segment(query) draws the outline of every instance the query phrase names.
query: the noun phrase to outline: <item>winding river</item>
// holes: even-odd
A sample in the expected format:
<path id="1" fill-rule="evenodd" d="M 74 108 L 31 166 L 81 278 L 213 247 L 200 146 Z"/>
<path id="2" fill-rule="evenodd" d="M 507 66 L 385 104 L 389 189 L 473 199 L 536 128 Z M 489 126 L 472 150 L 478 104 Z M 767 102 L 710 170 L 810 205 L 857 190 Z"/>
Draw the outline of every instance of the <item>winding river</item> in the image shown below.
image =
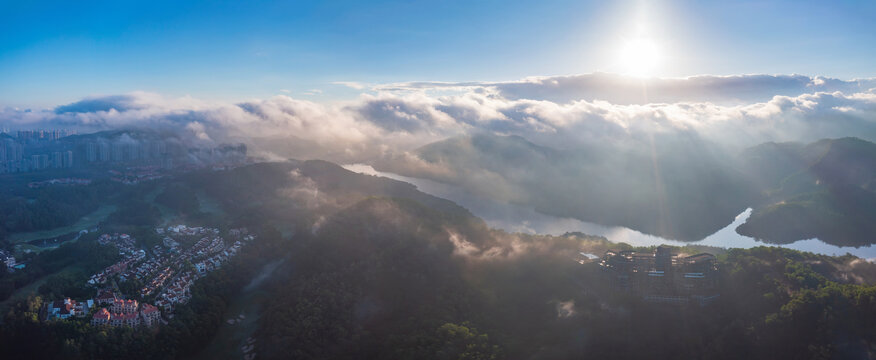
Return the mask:
<path id="1" fill-rule="evenodd" d="M 767 244 L 756 239 L 740 235 L 734 229 L 745 222 L 753 209 L 748 209 L 736 216 L 732 223 L 703 239 L 695 242 L 684 242 L 666 239 L 627 228 L 616 226 L 605 226 L 569 218 L 565 218 L 542 214 L 523 206 L 498 202 L 469 192 L 452 185 L 445 184 L 426 179 L 407 177 L 391 173 L 377 171 L 368 165 L 362 164 L 343 165 L 348 170 L 364 174 L 381 176 L 410 183 L 416 186 L 420 191 L 456 202 L 484 220 L 489 226 L 511 232 L 558 235 L 568 232 L 579 232 L 587 234 L 603 236 L 614 242 L 623 242 L 637 246 L 647 246 L 663 244 L 680 245 L 696 244 L 728 248 L 747 248 L 764 245 L 779 246 L 792 249 L 830 255 L 843 255 L 847 253 L 872 261 L 876 260 L 876 247 L 844 247 L 828 244 L 816 239 L 801 240 L 790 244 L 777 245 Z"/>

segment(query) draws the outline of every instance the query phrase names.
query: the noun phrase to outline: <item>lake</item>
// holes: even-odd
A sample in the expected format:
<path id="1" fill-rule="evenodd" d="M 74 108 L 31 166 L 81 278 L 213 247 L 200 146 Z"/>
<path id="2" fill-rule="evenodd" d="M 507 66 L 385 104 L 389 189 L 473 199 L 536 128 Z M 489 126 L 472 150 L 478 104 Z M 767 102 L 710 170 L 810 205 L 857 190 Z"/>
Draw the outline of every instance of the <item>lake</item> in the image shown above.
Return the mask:
<path id="1" fill-rule="evenodd" d="M 511 232 L 538 234 L 560 235 L 569 232 L 579 232 L 587 234 L 603 236 L 614 242 L 623 242 L 637 246 L 647 246 L 665 244 L 680 246 L 694 244 L 730 248 L 749 248 L 762 245 L 783 247 L 797 250 L 830 255 L 843 255 L 847 253 L 872 261 L 876 260 L 876 247 L 844 247 L 827 244 L 817 239 L 800 240 L 791 244 L 778 245 L 765 243 L 756 239 L 740 235 L 734 229 L 746 221 L 752 210 L 748 209 L 736 216 L 732 223 L 701 240 L 692 242 L 685 242 L 666 239 L 620 226 L 606 226 L 570 218 L 557 217 L 540 213 L 524 206 L 498 202 L 469 192 L 458 187 L 426 179 L 414 178 L 391 173 L 377 171 L 369 165 L 361 164 L 343 165 L 348 170 L 364 174 L 381 176 L 414 184 L 422 192 L 456 202 L 484 220 L 491 227 Z"/>

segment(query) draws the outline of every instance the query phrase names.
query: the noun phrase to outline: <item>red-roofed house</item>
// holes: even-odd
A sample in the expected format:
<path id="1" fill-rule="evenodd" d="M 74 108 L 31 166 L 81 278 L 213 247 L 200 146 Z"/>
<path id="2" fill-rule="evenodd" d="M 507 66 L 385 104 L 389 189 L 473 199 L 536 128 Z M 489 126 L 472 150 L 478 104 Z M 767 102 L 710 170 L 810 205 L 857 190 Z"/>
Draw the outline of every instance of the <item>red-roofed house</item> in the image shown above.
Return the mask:
<path id="1" fill-rule="evenodd" d="M 121 314 L 129 314 L 137 312 L 138 304 L 137 300 L 127 300 L 115 299 L 112 304 L 111 312 Z"/>
<path id="2" fill-rule="evenodd" d="M 102 308 L 94 314 L 91 323 L 96 326 L 101 325 L 105 325 L 109 323 L 111 316 L 110 312 L 106 308 Z"/>
<path id="3" fill-rule="evenodd" d="M 72 316 L 79 316 L 77 317 L 85 316 L 93 304 L 93 300 L 87 300 L 83 302 L 78 302 L 69 298 L 52 302 L 47 305 L 47 309 L 46 318 L 50 320 L 54 318 L 66 319 Z"/>
<path id="4" fill-rule="evenodd" d="M 134 327 L 140 324 L 140 320 L 138 314 L 134 313 L 132 314 L 111 314 L 109 321 L 111 326 L 127 326 Z"/>
<path id="5" fill-rule="evenodd" d="M 152 326 L 155 324 L 157 324 L 160 319 L 160 312 L 158 308 L 152 305 L 148 304 L 142 304 L 140 312 L 144 322 L 148 326 Z"/>
<path id="6" fill-rule="evenodd" d="M 116 297 L 112 290 L 102 290 L 98 295 L 96 299 L 96 302 L 101 305 L 108 304 L 106 305 L 111 305 L 116 299 Z"/>

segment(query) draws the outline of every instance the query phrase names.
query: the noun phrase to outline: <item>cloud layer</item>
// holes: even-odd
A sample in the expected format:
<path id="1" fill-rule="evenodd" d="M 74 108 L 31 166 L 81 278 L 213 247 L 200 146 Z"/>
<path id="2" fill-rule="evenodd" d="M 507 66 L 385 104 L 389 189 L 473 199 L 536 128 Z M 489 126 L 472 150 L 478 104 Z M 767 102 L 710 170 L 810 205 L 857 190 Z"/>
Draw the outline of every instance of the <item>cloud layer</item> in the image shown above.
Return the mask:
<path id="1" fill-rule="evenodd" d="M 47 110 L 33 111 L 8 108 L 0 111 L 0 125 L 9 128 L 63 126 L 91 130 L 146 127 L 167 129 L 190 135 L 194 142 L 245 142 L 255 149 L 286 157 L 319 158 L 340 162 L 368 161 L 389 156 L 401 156 L 407 151 L 450 136 L 481 132 L 520 135 L 534 142 L 559 147 L 640 139 L 655 135 L 692 134 L 730 146 L 747 146 L 766 141 L 808 141 L 828 137 L 856 136 L 876 141 L 876 79 L 846 81 L 819 77 L 756 75 L 726 76 L 702 76 L 680 79 L 635 79 L 606 74 L 590 74 L 572 76 L 544 77 L 497 83 L 415 83 L 380 85 L 364 91 L 356 100 L 335 104 L 322 104 L 281 95 L 233 104 L 205 101 L 189 97 L 173 98 L 144 92 L 89 98 Z"/>
<path id="2" fill-rule="evenodd" d="M 593 101 L 600 100 L 623 105 L 636 104 L 690 102 L 708 102 L 725 105 L 734 105 L 767 101 L 776 96 L 795 96 L 808 93 L 837 91 L 849 94 L 863 92 L 876 88 L 876 79 L 843 80 L 823 77 L 812 77 L 800 75 L 739 75 L 723 76 L 705 75 L 682 78 L 637 78 L 605 73 L 591 73 L 578 75 L 539 77 L 531 77 L 520 80 L 503 82 L 463 82 L 457 83 L 435 82 L 415 82 L 380 85 L 376 89 L 394 91 L 454 90 L 479 90 L 494 91 L 508 99 L 523 99 L 544 100 L 563 103 L 581 100 Z"/>

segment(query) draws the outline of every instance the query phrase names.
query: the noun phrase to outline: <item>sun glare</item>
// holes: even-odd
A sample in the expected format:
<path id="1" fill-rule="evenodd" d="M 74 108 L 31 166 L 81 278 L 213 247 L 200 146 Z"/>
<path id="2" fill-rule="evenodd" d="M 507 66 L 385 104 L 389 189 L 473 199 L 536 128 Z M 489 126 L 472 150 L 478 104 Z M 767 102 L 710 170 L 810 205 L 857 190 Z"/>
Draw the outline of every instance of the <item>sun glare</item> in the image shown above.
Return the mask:
<path id="1" fill-rule="evenodd" d="M 629 75 L 638 76 L 653 76 L 660 62 L 660 53 L 657 44 L 652 40 L 645 38 L 636 38 L 624 41 L 620 50 L 620 62 L 624 73 Z"/>

